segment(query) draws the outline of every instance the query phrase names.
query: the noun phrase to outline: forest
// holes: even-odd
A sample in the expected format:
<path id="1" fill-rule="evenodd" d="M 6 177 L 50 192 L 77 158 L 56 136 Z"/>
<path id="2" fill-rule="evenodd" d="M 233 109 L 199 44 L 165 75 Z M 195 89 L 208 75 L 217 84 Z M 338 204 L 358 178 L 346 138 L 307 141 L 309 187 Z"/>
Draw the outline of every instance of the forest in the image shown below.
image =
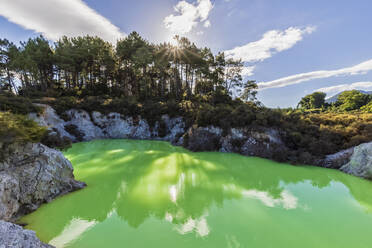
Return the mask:
<path id="1" fill-rule="evenodd" d="M 119 41 L 114 46 L 98 37 L 89 36 L 72 38 L 63 37 L 53 44 L 41 36 L 31 39 L 17 46 L 5 39 L 0 40 L 0 62 L 1 88 L 22 96 L 33 97 L 42 95 L 51 97 L 68 96 L 95 96 L 108 95 L 114 97 L 121 97 L 125 96 L 134 97 L 140 101 L 147 99 L 154 99 L 163 100 L 171 98 L 177 100 L 189 99 L 196 95 L 203 95 L 218 91 L 228 94 L 237 94 L 248 100 L 250 96 L 240 89 L 255 87 L 251 82 L 243 84 L 242 73 L 244 67 L 242 62 L 226 58 L 224 53 L 213 54 L 209 48 L 199 48 L 186 38 L 175 37 L 176 46 L 168 43 L 154 45 L 143 39 L 137 32 L 132 32 L 129 36 Z"/>

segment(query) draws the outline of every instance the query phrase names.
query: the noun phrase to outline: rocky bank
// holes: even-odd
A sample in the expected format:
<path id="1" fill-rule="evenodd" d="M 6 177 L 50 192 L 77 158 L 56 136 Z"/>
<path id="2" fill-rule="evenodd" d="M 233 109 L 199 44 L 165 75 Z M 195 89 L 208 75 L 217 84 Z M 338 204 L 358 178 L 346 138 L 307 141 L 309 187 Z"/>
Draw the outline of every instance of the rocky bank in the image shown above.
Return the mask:
<path id="1" fill-rule="evenodd" d="M 252 129 L 244 128 L 237 129 L 233 128 L 225 133 L 221 128 L 212 126 L 206 127 L 187 126 L 183 118 L 179 117 L 172 118 L 165 114 L 152 126 L 144 119 L 139 116 L 135 118 L 123 116 L 118 113 L 110 113 L 105 115 L 98 112 L 89 113 L 83 110 L 70 109 L 63 114 L 63 119 L 57 115 L 54 109 L 47 105 L 38 105 L 45 108 L 43 114 L 30 114 L 30 118 L 34 120 L 41 125 L 49 128 L 52 135 L 56 135 L 62 138 L 67 138 L 74 142 L 83 141 L 89 141 L 97 139 L 130 139 L 153 140 L 159 140 L 171 142 L 174 145 L 183 146 L 188 149 L 194 151 L 215 151 L 240 153 L 249 156 L 257 156 L 267 158 L 272 158 L 273 154 L 287 149 L 281 140 L 279 131 L 275 129 L 259 128 Z"/>
<path id="2" fill-rule="evenodd" d="M 0 222 L 0 247 L 50 247 L 39 242 L 34 233 L 30 231 L 24 230 L 20 227 L 4 221 L 13 221 L 23 215 L 35 210 L 42 204 L 48 202 L 61 195 L 80 189 L 84 187 L 84 183 L 76 181 L 73 174 L 73 168 L 70 162 L 64 157 L 62 153 L 41 144 L 14 144 L 2 149 L 5 154 L 5 159 L 0 164 L 0 220 L 5 220 Z"/>
<path id="3" fill-rule="evenodd" d="M 96 139 L 134 139 L 157 140 L 169 141 L 174 145 L 182 146 L 192 151 L 214 151 L 239 153 L 248 156 L 254 156 L 285 161 L 285 157 L 290 151 L 282 140 L 283 135 L 280 130 L 272 128 L 262 128 L 258 127 L 252 128 L 232 128 L 226 131 L 218 127 L 210 126 L 206 127 L 188 126 L 184 120 L 180 117 L 172 118 L 167 115 L 163 115 L 154 125 L 150 126 L 146 119 L 139 117 L 129 117 L 116 113 L 103 114 L 98 112 L 89 113 L 83 110 L 72 109 L 67 111 L 63 114 L 63 119 L 57 115 L 54 109 L 47 105 L 39 105 L 45 109 L 41 115 L 31 114 L 30 117 L 43 126 L 47 127 L 52 131 L 50 135 L 55 135 L 67 138 L 74 142 L 81 141 L 88 141 Z M 325 158 L 311 163 L 318 166 L 329 168 L 337 169 L 353 175 L 365 178 L 372 179 L 372 142 L 357 147 L 329 155 Z M 304 161 L 306 161 L 307 154 L 304 152 Z"/>

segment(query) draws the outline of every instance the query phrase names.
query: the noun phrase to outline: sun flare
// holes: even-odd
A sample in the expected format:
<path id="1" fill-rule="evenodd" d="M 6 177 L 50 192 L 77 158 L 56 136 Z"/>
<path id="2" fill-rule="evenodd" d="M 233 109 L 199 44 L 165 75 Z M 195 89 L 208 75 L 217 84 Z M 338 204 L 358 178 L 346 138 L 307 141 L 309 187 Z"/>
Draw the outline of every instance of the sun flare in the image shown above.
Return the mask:
<path id="1" fill-rule="evenodd" d="M 178 40 L 177 40 L 175 35 L 174 34 L 170 34 L 166 39 L 166 42 L 172 45 L 173 46 L 178 47 L 179 45 Z"/>

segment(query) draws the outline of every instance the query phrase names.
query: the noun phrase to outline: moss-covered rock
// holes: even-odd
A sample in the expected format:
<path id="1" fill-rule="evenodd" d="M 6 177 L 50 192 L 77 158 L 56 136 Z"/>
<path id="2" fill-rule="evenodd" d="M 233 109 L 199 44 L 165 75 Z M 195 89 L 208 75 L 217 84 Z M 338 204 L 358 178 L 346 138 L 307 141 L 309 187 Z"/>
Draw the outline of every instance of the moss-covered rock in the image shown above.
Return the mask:
<path id="1" fill-rule="evenodd" d="M 27 118 L 26 116 L 14 114 L 9 112 L 0 112 L 0 144 L 2 149 L 11 144 L 16 143 L 23 143 L 34 142 L 34 143 L 38 142 L 42 139 L 46 132 L 46 128 L 38 125 L 33 121 Z M 0 155 L 0 162 L 4 157 L 2 152 Z"/>

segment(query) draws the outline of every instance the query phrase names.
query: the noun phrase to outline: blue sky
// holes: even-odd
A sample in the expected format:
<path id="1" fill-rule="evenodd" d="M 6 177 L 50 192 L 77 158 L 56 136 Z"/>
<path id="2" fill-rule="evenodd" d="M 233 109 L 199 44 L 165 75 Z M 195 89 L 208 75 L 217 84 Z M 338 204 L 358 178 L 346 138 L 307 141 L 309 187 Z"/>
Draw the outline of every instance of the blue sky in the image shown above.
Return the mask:
<path id="1" fill-rule="evenodd" d="M 268 107 L 284 107 L 295 106 L 302 96 L 320 89 L 330 96 L 346 89 L 354 89 L 372 90 L 372 34 L 370 26 L 372 22 L 372 1 L 364 0 L 349 1 L 343 0 L 320 1 L 290 0 L 190 0 L 183 1 L 173 0 L 138 0 L 134 1 L 116 0 L 2 0 L 0 8 L 0 37 L 9 39 L 16 42 L 42 33 L 52 41 L 63 35 L 96 34 L 109 41 L 113 41 L 135 30 L 147 39 L 156 42 L 167 41 L 175 34 L 186 36 L 201 46 L 209 46 L 214 52 L 225 51 L 230 57 L 241 58 L 247 63 L 247 79 L 255 80 L 260 84 L 259 99 Z"/>

